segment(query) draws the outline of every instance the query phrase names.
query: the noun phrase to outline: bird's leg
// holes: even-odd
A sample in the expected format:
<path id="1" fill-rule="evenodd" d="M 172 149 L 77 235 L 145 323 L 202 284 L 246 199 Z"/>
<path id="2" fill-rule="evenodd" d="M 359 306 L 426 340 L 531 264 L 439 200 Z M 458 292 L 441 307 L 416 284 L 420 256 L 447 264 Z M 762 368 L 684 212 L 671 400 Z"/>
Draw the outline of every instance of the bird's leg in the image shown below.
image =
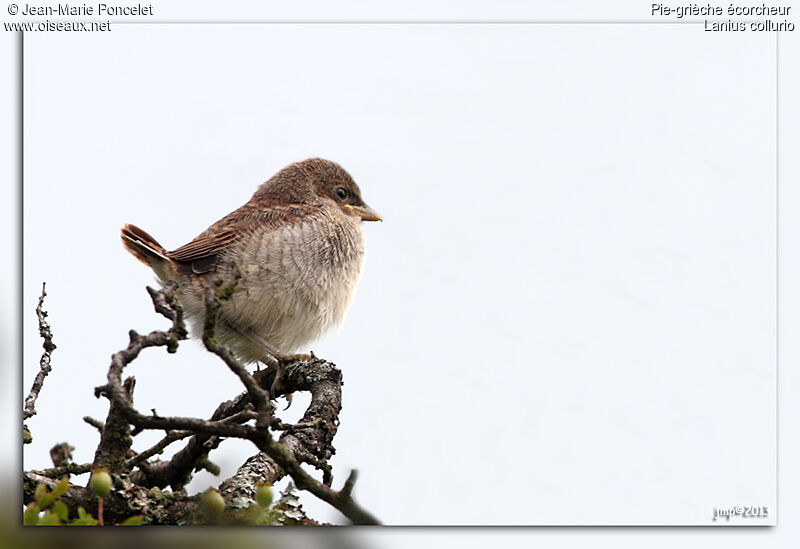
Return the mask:
<path id="1" fill-rule="evenodd" d="M 284 354 L 273 345 L 252 330 L 248 329 L 244 330 L 238 330 L 226 323 L 227 327 L 248 339 L 264 350 L 261 360 L 267 367 L 267 371 L 274 371 L 274 377 L 269 392 L 269 396 L 271 400 L 276 399 L 282 378 L 285 372 L 285 366 L 296 361 L 306 361 L 316 357 L 312 354 Z M 286 410 L 291 406 L 293 393 L 288 393 L 284 395 L 287 401 Z"/>
<path id="2" fill-rule="evenodd" d="M 263 348 L 264 348 L 270 361 L 269 363 L 265 362 L 271 368 L 275 370 L 275 376 L 269 391 L 271 399 L 275 399 L 282 378 L 285 372 L 285 366 L 290 363 L 297 361 L 305 361 L 315 357 L 313 355 L 299 354 L 284 354 L 262 337 L 251 330 L 248 330 L 244 335 Z M 293 393 L 288 393 L 284 395 L 287 401 L 286 410 L 291 406 Z"/>
<path id="3" fill-rule="evenodd" d="M 238 334 L 240 336 L 249 340 L 263 351 L 260 355 L 259 361 L 268 367 L 263 374 L 265 375 L 270 371 L 274 372 L 274 378 L 269 393 L 269 398 L 273 401 L 276 397 L 277 390 L 283 369 L 282 364 L 285 360 L 283 354 L 274 346 L 250 329 L 239 329 L 226 322 L 223 321 L 227 329 Z M 259 366 L 257 364 L 257 374 L 262 374 Z M 255 375 L 256 379 L 260 380 L 264 376 L 260 375 Z"/>

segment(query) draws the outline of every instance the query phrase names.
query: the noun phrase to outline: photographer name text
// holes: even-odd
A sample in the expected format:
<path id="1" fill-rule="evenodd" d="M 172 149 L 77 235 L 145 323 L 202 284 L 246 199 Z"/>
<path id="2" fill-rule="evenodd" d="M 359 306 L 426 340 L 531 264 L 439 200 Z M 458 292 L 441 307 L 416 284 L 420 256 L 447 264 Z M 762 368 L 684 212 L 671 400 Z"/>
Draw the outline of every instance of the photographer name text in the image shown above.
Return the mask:
<path id="1" fill-rule="evenodd" d="M 76 5 L 72 4 L 42 5 L 27 4 L 20 10 L 19 15 L 26 16 L 59 16 L 63 17 L 68 16 L 150 16 L 154 15 L 152 4 L 120 5 L 111 5 L 103 3 L 93 5 L 87 4 Z"/>

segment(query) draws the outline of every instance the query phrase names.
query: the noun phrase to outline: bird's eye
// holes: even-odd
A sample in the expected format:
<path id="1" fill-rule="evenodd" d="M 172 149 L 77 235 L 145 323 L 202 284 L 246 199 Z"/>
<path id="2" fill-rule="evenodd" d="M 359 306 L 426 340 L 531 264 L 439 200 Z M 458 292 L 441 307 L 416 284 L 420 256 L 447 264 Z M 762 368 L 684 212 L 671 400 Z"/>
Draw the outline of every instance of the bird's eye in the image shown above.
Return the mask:
<path id="1" fill-rule="evenodd" d="M 348 194 L 347 190 L 343 187 L 339 187 L 334 190 L 337 196 L 337 197 L 343 200 L 347 198 Z"/>

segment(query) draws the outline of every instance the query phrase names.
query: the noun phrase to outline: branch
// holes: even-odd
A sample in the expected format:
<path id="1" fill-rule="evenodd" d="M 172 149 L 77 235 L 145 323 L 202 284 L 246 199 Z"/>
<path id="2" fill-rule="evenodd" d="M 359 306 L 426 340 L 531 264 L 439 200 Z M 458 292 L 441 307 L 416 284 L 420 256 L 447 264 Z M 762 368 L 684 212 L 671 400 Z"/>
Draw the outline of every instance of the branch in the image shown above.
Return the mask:
<path id="1" fill-rule="evenodd" d="M 303 470 L 294 455 L 288 447 L 270 437 L 265 441 L 254 441 L 261 450 L 268 455 L 289 474 L 299 489 L 308 491 L 337 509 L 355 524 L 362 525 L 375 525 L 380 524 L 377 518 L 361 507 L 351 497 L 354 481 L 349 479 L 345 486 L 346 490 L 336 491 L 315 479 Z"/>
<path id="2" fill-rule="evenodd" d="M 176 453 L 166 465 L 160 465 L 157 471 L 148 471 L 136 479 L 136 483 L 151 487 L 156 486 L 160 488 L 171 486 L 174 491 L 180 489 L 190 481 L 193 472 L 203 467 L 211 450 L 216 449 L 222 440 L 219 436 L 200 433 L 195 433 L 184 448 Z M 209 421 L 215 421 L 233 416 L 243 411 L 249 406 L 248 393 L 243 393 L 235 399 L 220 404 L 211 417 Z"/>
<path id="3" fill-rule="evenodd" d="M 134 515 L 142 515 L 146 524 L 159 525 L 202 524 L 206 523 L 206 516 L 203 509 L 201 493 L 190 497 L 181 492 L 177 493 L 162 492 L 133 484 L 128 482 L 123 489 L 118 489 L 116 481 L 115 487 L 104 499 L 104 516 L 106 524 L 116 524 Z M 318 525 L 306 516 L 290 484 L 273 507 L 281 524 L 298 525 Z M 71 485 L 67 492 L 59 498 L 68 508 L 69 516 L 74 517 L 81 506 L 91 514 L 97 517 L 97 498 L 87 487 Z M 34 501 L 37 486 L 42 484 L 51 492 L 59 480 L 42 474 L 38 471 L 28 471 L 23 473 L 23 503 L 26 505 Z M 246 510 L 238 510 L 238 518 L 234 511 L 232 523 L 249 524 Z"/>
<path id="4" fill-rule="evenodd" d="M 169 281 L 161 292 L 147 287 L 156 311 L 172 321 L 172 327 L 166 332 L 156 330 L 143 337 L 133 330 L 129 331 L 129 344 L 125 349 L 113 355 L 107 378 L 109 383 L 95 389 L 95 397 L 105 393 L 110 399 L 110 409 L 104 426 L 101 432 L 101 440 L 95 453 L 94 463 L 96 467 L 107 467 L 112 471 L 120 471 L 129 453 L 132 442 L 129 419 L 126 415 L 127 411 L 132 409 L 132 399 L 135 379 L 131 377 L 121 384 L 121 377 L 124 367 L 135 359 L 143 349 L 155 346 L 166 346 L 169 353 L 176 352 L 179 340 L 186 339 L 187 333 L 183 319 L 183 311 L 175 295 L 177 284 Z"/>
<path id="5" fill-rule="evenodd" d="M 280 369 L 270 369 L 254 377 L 215 336 L 221 299 L 227 299 L 233 288 L 211 279 L 206 286 L 206 313 L 203 340 L 207 348 L 222 359 L 244 385 L 247 393 L 220 406 L 210 420 L 185 417 L 165 417 L 141 414 L 132 405 L 133 378 L 121 379 L 124 369 L 145 347 L 166 346 L 169 352 L 175 352 L 179 340 L 186 337 L 181 308 L 174 295 L 175 287 L 169 285 L 161 292 L 149 289 L 156 311 L 174 321 L 168 332 L 154 331 L 144 337 L 132 330 L 127 348 L 113 355 L 106 384 L 95 389 L 96 396 L 106 396 L 111 405 L 95 458 L 95 466 L 104 465 L 119 475 L 137 464 L 140 469 L 129 478 L 153 486 L 169 482 L 174 488 L 182 486 L 190 475 L 189 466 L 196 468 L 206 463 L 208 451 L 218 445 L 221 437 L 232 437 L 250 440 L 262 453 L 252 458 L 230 479 L 220 486 L 229 504 L 252 502 L 256 479 L 275 481 L 288 473 L 298 488 L 307 490 L 332 505 L 356 524 L 378 524 L 377 519 L 357 504 L 352 497 L 353 475 L 342 491 L 333 491 L 331 470 L 327 462 L 334 452 L 331 442 L 338 428 L 338 415 L 341 409 L 341 373 L 334 365 L 316 358 L 291 363 Z M 192 432 L 193 436 L 185 448 L 168 462 L 150 462 L 130 456 L 130 425 L 138 431 L 144 429 Z M 283 393 L 306 390 L 312 393 L 312 401 L 300 424 L 287 427 L 274 417 L 270 394 L 272 387 Z M 303 461 L 323 470 L 323 482 L 319 482 L 300 467 Z M 143 454 L 150 458 L 176 439 L 169 436 Z M 269 430 L 272 426 L 287 429 L 276 441 Z"/>
<path id="6" fill-rule="evenodd" d="M 256 482 L 275 482 L 286 474 L 290 475 L 298 488 L 306 490 L 335 507 L 356 524 L 380 524 L 376 518 L 357 504 L 351 497 L 356 477 L 352 472 L 342 491 L 335 491 L 327 484 L 321 483 L 304 471 L 300 465 L 301 461 L 311 462 L 312 456 L 325 463 L 334 453 L 331 443 L 338 426 L 338 417 L 341 407 L 341 372 L 333 365 L 316 357 L 308 361 L 295 362 L 288 365 L 280 386 L 286 392 L 311 391 L 312 400 L 302 420 L 303 424 L 315 422 L 321 427 L 314 429 L 303 429 L 284 433 L 277 442 L 268 433 L 265 437 L 252 440 L 262 452 L 247 461 L 232 478 L 220 485 L 220 494 L 235 505 L 244 503 L 254 492 Z M 267 369 L 256 376 L 261 387 L 272 387 L 275 372 Z"/>
<path id="7" fill-rule="evenodd" d="M 36 401 L 43 386 L 44 380 L 51 370 L 51 354 L 57 347 L 53 342 L 53 338 L 50 326 L 47 320 L 48 313 L 43 308 L 43 304 L 46 294 L 44 281 L 42 287 L 42 292 L 36 308 L 40 335 L 43 339 L 43 345 L 44 351 L 40 359 L 40 369 L 35 378 L 29 393 L 24 402 L 23 415 L 23 421 L 28 419 L 36 414 L 35 405 Z"/>
<path id="8" fill-rule="evenodd" d="M 125 465 L 128 470 L 138 465 L 141 470 L 132 474 L 131 481 L 144 486 L 162 488 L 168 485 L 174 490 L 178 490 L 190 482 L 192 472 L 205 469 L 215 475 L 219 475 L 219 467 L 208 460 L 208 455 L 210 451 L 218 446 L 221 441 L 219 436 L 210 436 L 198 435 L 192 430 L 176 432 L 171 432 L 152 448 L 128 460 Z M 162 451 L 169 444 L 192 435 L 192 441 L 182 450 L 175 454 L 170 461 L 147 462 L 146 459 Z M 238 424 L 255 419 L 255 412 L 244 410 L 223 418 L 219 421 L 206 422 L 209 429 L 220 423 Z"/>
<path id="9" fill-rule="evenodd" d="M 262 483 L 274 484 L 286 475 L 284 471 L 268 454 L 260 452 L 246 460 L 234 475 L 220 484 L 219 491 L 230 507 L 237 508 L 246 508 L 254 501 L 257 484 Z"/>
<path id="10" fill-rule="evenodd" d="M 259 437 L 249 437 L 266 456 L 257 455 L 252 458 L 237 472 L 237 476 L 246 476 L 250 482 L 245 486 L 253 486 L 253 473 L 272 483 L 277 475 L 274 465 L 278 466 L 291 476 L 298 488 L 307 490 L 332 505 L 357 524 L 378 524 L 377 519 L 355 503 L 351 496 L 355 478 L 352 474 L 346 486 L 347 491 L 337 492 L 329 488 L 332 481 L 331 468 L 326 464 L 333 452 L 331 442 L 338 426 L 338 414 L 341 409 L 341 373 L 333 367 L 328 368 L 329 376 L 321 376 L 318 368 L 314 368 L 311 377 L 302 367 L 310 362 L 296 361 L 286 368 L 287 383 L 274 384 L 278 370 L 270 370 L 273 380 L 269 387 L 280 385 L 285 392 L 288 386 L 295 385 L 295 390 L 311 390 L 312 402 L 303 419 L 304 423 L 310 423 L 320 420 L 320 414 L 329 416 L 329 422 L 321 422 L 322 440 L 317 440 L 307 431 L 298 431 L 285 434 L 276 442 L 265 428 Z M 209 281 L 205 292 L 206 320 L 203 339 L 208 349 L 222 358 L 233 372 L 237 374 L 244 384 L 257 411 L 262 413 L 257 427 L 268 421 L 272 423 L 272 407 L 267 408 L 269 392 L 262 388 L 270 374 L 261 375 L 260 384 L 239 364 L 228 350 L 218 345 L 214 333 L 222 295 L 230 294 L 232 288 L 221 288 L 221 281 Z M 300 465 L 301 460 L 310 463 L 324 472 L 323 483 L 319 482 L 304 471 Z M 229 484 L 222 487 L 229 493 L 234 484 Z M 312 363 L 318 360 L 312 357 Z"/>
<path id="11" fill-rule="evenodd" d="M 142 515 L 148 524 L 173 524 L 199 523 L 204 520 L 198 496 L 191 498 L 177 494 L 153 494 L 149 488 L 134 485 L 128 482 L 123 490 L 118 489 L 114 488 L 108 496 L 104 497 L 104 516 L 106 524 L 115 524 L 135 515 Z M 89 513 L 97 517 L 97 506 L 98 498 L 85 486 L 71 485 L 68 491 L 59 498 L 67 507 L 71 517 L 77 516 L 78 507 L 82 507 Z M 23 475 L 23 503 L 27 505 L 34 500 L 37 486 L 43 484 L 51 491 L 59 481 L 55 478 L 51 478 L 36 471 L 25 471 Z"/>
<path id="12" fill-rule="evenodd" d="M 93 467 L 91 463 L 83 464 L 69 464 L 65 465 L 42 470 L 36 470 L 31 472 L 52 479 L 59 479 L 66 475 L 80 475 L 91 471 Z"/>

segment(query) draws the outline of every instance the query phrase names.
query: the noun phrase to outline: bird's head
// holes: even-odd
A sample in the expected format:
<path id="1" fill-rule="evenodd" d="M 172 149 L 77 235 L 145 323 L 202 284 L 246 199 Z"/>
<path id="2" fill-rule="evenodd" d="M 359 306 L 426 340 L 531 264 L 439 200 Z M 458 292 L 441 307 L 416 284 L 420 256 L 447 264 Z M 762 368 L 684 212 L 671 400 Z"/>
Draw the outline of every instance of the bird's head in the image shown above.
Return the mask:
<path id="1" fill-rule="evenodd" d="M 259 188 L 254 197 L 271 203 L 284 204 L 321 204 L 332 202 L 346 214 L 357 217 L 364 221 L 382 221 L 380 215 L 368 206 L 362 199 L 359 187 L 348 173 L 337 163 L 319 158 L 313 158 L 292 164 L 282 169 Z"/>

